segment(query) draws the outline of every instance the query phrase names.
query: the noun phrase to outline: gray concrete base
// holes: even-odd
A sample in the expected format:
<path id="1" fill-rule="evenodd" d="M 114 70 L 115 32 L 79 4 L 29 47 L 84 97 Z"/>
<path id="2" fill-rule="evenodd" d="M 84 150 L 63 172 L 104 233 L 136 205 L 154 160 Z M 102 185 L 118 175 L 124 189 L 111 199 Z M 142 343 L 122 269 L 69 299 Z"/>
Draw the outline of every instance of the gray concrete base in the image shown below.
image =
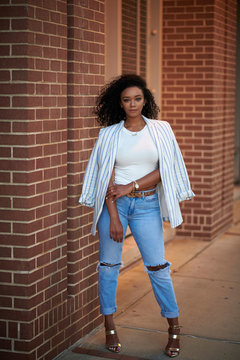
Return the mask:
<path id="1" fill-rule="evenodd" d="M 164 348 L 166 345 L 167 333 L 151 330 L 153 329 L 129 328 L 118 326 L 118 331 L 121 341 L 124 345 L 121 352 L 121 355 L 139 356 L 141 358 L 152 360 L 165 360 L 170 358 L 164 354 Z M 239 344 L 234 344 L 217 339 L 201 337 L 196 337 L 183 333 L 181 340 L 181 351 L 178 359 L 187 360 L 238 360 L 240 348 Z M 104 338 L 104 331 L 102 330 L 93 338 L 89 338 L 88 341 L 87 346 L 90 347 L 101 350 L 106 350 L 103 344 Z M 64 359 L 73 360 L 82 359 L 75 357 L 69 357 Z"/>

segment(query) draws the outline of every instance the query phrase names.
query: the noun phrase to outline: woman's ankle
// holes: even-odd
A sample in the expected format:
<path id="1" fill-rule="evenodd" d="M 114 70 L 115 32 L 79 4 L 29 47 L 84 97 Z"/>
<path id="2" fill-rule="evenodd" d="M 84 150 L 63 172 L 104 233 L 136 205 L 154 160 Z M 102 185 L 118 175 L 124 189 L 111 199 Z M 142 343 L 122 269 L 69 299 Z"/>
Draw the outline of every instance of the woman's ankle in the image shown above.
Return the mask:
<path id="1" fill-rule="evenodd" d="M 113 318 L 113 314 L 109 315 L 105 315 L 105 322 L 104 320 L 106 330 L 114 330 L 115 328 L 114 320 Z"/>
<path id="2" fill-rule="evenodd" d="M 181 326 L 179 324 L 178 318 L 167 318 L 168 323 L 169 327 L 168 330 L 169 334 L 176 334 L 176 335 L 180 333 L 180 328 Z"/>
<path id="3" fill-rule="evenodd" d="M 179 326 L 179 321 L 178 317 L 174 317 L 176 318 L 167 318 L 167 319 L 169 326 Z"/>

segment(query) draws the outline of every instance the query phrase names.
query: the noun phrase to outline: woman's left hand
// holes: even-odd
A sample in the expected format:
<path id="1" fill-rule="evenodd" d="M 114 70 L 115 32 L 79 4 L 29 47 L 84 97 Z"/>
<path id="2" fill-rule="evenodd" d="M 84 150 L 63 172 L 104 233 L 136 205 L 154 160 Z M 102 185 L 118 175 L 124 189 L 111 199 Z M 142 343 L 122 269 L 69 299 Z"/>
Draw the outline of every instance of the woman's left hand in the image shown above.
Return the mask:
<path id="1" fill-rule="evenodd" d="M 133 189 L 132 183 L 128 183 L 130 184 L 122 185 L 118 185 L 114 184 L 109 186 L 106 195 L 106 199 L 112 199 L 112 201 L 116 201 L 119 198 L 128 194 L 132 192 L 132 187 Z"/>

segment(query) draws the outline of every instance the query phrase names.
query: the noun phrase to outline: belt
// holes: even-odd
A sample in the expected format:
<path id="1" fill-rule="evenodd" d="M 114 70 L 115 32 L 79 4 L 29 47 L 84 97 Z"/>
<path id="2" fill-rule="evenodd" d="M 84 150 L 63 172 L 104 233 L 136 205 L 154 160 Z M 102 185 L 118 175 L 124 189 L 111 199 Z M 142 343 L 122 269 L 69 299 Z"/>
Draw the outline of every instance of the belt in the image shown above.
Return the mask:
<path id="1" fill-rule="evenodd" d="M 142 191 L 136 192 L 132 192 L 126 195 L 127 197 L 140 198 L 152 195 L 157 191 L 153 190 L 152 191 L 146 192 L 140 192 Z"/>

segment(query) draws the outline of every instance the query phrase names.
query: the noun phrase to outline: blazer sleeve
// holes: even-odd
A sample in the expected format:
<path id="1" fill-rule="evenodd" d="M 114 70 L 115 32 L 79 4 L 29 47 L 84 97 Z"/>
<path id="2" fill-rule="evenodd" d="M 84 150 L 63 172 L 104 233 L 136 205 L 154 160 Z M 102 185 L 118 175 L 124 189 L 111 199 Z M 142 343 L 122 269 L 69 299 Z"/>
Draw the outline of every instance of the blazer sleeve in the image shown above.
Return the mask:
<path id="1" fill-rule="evenodd" d="M 183 201 L 184 200 L 189 200 L 193 197 L 195 196 L 195 195 L 191 189 L 190 183 L 186 167 L 183 158 L 182 154 L 170 124 L 168 124 L 169 126 L 172 137 L 173 146 L 174 152 L 174 178 L 176 186 L 177 192 L 177 198 L 179 202 Z"/>
<path id="2" fill-rule="evenodd" d="M 102 129 L 101 129 L 97 140 L 95 144 L 90 157 L 88 163 L 84 176 L 81 197 L 80 195 L 79 201 L 82 205 L 90 207 L 94 207 L 95 203 L 96 187 L 99 169 L 98 161 L 99 151 L 101 140 Z"/>

